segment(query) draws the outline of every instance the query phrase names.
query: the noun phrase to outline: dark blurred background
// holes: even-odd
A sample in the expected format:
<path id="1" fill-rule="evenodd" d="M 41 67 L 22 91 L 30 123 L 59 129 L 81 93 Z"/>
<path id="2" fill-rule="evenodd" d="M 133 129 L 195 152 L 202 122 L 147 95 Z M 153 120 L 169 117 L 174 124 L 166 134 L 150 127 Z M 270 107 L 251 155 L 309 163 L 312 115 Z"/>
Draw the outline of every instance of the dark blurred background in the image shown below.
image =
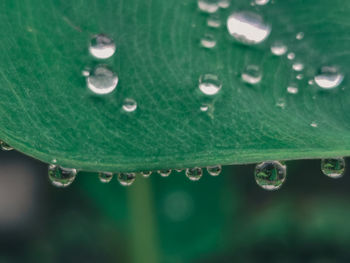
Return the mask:
<path id="1" fill-rule="evenodd" d="M 253 175 L 254 165 L 224 167 L 221 176 L 211 177 L 205 172 L 202 179 L 197 182 L 192 182 L 182 173 L 173 172 L 167 179 L 153 173 L 149 179 L 138 177 L 131 187 L 122 187 L 114 177 L 110 184 L 102 184 L 96 174 L 80 173 L 70 187 L 63 189 L 56 188 L 49 183 L 47 176 L 47 165 L 13 151 L 0 153 L 0 263 L 15 262 L 161 262 L 169 263 L 188 262 L 316 262 L 350 262 L 350 209 L 349 200 L 350 174 L 346 173 L 342 179 L 331 179 L 320 173 L 320 160 L 312 160 L 287 162 L 288 171 L 286 182 L 280 190 L 271 193 L 256 186 Z"/>

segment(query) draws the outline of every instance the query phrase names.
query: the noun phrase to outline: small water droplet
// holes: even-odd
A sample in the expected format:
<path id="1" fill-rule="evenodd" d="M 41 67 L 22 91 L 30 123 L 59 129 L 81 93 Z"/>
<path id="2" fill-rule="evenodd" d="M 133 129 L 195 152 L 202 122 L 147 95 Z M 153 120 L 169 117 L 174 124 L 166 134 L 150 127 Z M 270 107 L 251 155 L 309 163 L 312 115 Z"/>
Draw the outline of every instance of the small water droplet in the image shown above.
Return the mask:
<path id="1" fill-rule="evenodd" d="M 314 80 L 310 79 L 308 82 L 309 85 L 313 85 L 314 84 Z"/>
<path id="2" fill-rule="evenodd" d="M 248 65 L 244 70 L 241 75 L 242 80 L 246 83 L 253 85 L 257 84 L 261 81 L 262 77 L 262 74 L 259 67 L 255 65 Z"/>
<path id="3" fill-rule="evenodd" d="M 292 67 L 294 71 L 302 71 L 304 69 L 304 65 L 301 63 L 299 62 L 297 62 L 293 64 Z"/>
<path id="4" fill-rule="evenodd" d="M 229 7 L 230 5 L 230 0 L 219 0 L 219 4 L 218 2 L 219 7 L 224 9 Z"/>
<path id="5" fill-rule="evenodd" d="M 124 111 L 129 112 L 134 112 L 137 108 L 137 102 L 134 100 L 130 98 L 126 98 L 124 101 L 124 102 L 122 107 Z"/>
<path id="6" fill-rule="evenodd" d="M 194 167 L 196 168 L 190 168 L 186 169 L 186 176 L 192 181 L 198 181 L 202 176 L 202 169 L 198 167 Z"/>
<path id="7" fill-rule="evenodd" d="M 315 76 L 314 79 L 316 83 L 320 88 L 325 89 L 332 89 L 337 87 L 342 83 L 344 76 L 340 73 L 338 72 L 337 68 L 333 67 L 322 67 L 318 75 Z"/>
<path id="8" fill-rule="evenodd" d="M 255 0 L 255 4 L 258 5 L 267 5 L 265 4 L 269 3 L 270 0 Z"/>
<path id="9" fill-rule="evenodd" d="M 118 76 L 116 75 L 104 65 L 98 65 L 93 71 L 87 78 L 87 85 L 90 90 L 96 94 L 101 94 L 99 95 L 111 93 L 116 87 L 118 83 Z"/>
<path id="10" fill-rule="evenodd" d="M 287 57 L 290 61 L 291 60 L 295 59 L 295 53 L 291 52 L 289 53 L 288 53 Z"/>
<path id="11" fill-rule="evenodd" d="M 269 35 L 271 31 L 271 27 L 263 21 L 262 17 L 256 13 L 248 12 L 238 12 L 230 15 L 227 20 L 227 26 L 229 34 L 235 38 L 238 41 L 244 44 L 258 44 L 264 41 Z"/>
<path id="12" fill-rule="evenodd" d="M 109 183 L 113 178 L 113 173 L 107 172 L 101 172 L 98 174 L 99 180 L 103 183 Z"/>
<path id="13" fill-rule="evenodd" d="M 105 59 L 110 58 L 114 54 L 116 50 L 116 46 L 113 40 L 109 37 L 105 35 L 101 34 L 94 36 L 90 42 L 89 50 L 91 54 L 95 57 L 99 59 Z"/>
<path id="14" fill-rule="evenodd" d="M 255 179 L 257 184 L 264 189 L 269 190 L 276 190 L 280 188 L 284 182 L 286 178 L 286 166 L 277 161 L 269 161 L 258 164 L 255 169 Z"/>
<path id="15" fill-rule="evenodd" d="M 304 75 L 302 74 L 298 74 L 296 77 L 296 79 L 301 80 L 303 79 Z"/>
<path id="16" fill-rule="evenodd" d="M 163 177 L 167 177 L 171 174 L 172 170 L 170 169 L 166 170 L 159 170 L 158 173 Z"/>
<path id="17" fill-rule="evenodd" d="M 182 169 L 175 169 L 176 172 L 182 172 L 184 170 Z"/>
<path id="18" fill-rule="evenodd" d="M 63 167 L 51 164 L 48 169 L 48 173 L 49 179 L 52 184 L 57 187 L 66 187 L 70 185 L 75 179 L 76 178 L 77 170 L 75 169 L 67 168 L 63 168 Z"/>
<path id="19" fill-rule="evenodd" d="M 125 186 L 129 186 L 133 184 L 136 178 L 136 174 L 134 173 L 119 173 L 118 176 L 118 180 L 121 185 Z"/>
<path id="20" fill-rule="evenodd" d="M 309 125 L 312 127 L 317 128 L 318 126 L 318 124 L 314 121 Z"/>
<path id="21" fill-rule="evenodd" d="M 291 85 L 287 87 L 287 92 L 290 94 L 297 94 L 299 90 L 298 87 L 295 86 L 295 85 Z"/>
<path id="22" fill-rule="evenodd" d="M 345 167 L 345 162 L 343 158 L 334 158 L 330 159 L 322 159 L 321 162 L 321 169 L 324 174 L 329 177 L 334 179 L 342 177 L 344 173 Z"/>
<path id="23" fill-rule="evenodd" d="M 296 39 L 298 40 L 302 40 L 304 37 L 304 33 L 303 32 L 299 32 L 298 34 L 297 32 Z"/>
<path id="24" fill-rule="evenodd" d="M 205 34 L 202 38 L 200 42 L 203 47 L 206 48 L 214 48 L 216 45 L 216 40 L 212 34 Z"/>
<path id="25" fill-rule="evenodd" d="M 6 143 L 4 141 L 0 140 L 0 149 L 4 151 L 9 151 L 13 150 L 13 147 L 12 147 Z"/>
<path id="26" fill-rule="evenodd" d="M 221 165 L 216 165 L 214 166 L 208 166 L 207 168 L 207 172 L 212 176 L 217 176 L 221 173 L 222 169 Z"/>
<path id="27" fill-rule="evenodd" d="M 221 21 L 219 16 L 213 15 L 211 16 L 207 19 L 207 25 L 210 27 L 215 28 L 219 28 L 221 25 Z"/>
<path id="28" fill-rule="evenodd" d="M 271 46 L 271 51 L 274 55 L 279 56 L 280 56 L 284 55 L 287 51 L 288 50 L 287 46 L 281 43 L 277 42 L 275 43 Z"/>
<path id="29" fill-rule="evenodd" d="M 85 77 L 91 76 L 90 75 L 90 69 L 85 69 L 82 71 L 82 75 Z"/>
<path id="30" fill-rule="evenodd" d="M 202 74 L 199 80 L 199 89 L 206 95 L 214 95 L 218 93 L 222 87 L 222 84 L 217 75 L 211 74 Z"/>
<path id="31" fill-rule="evenodd" d="M 219 5 L 217 1 L 205 0 L 198 0 L 198 8 L 202 11 L 208 13 L 214 13 L 219 9 Z"/>
<path id="32" fill-rule="evenodd" d="M 140 173 L 142 174 L 142 176 L 146 178 L 148 178 L 152 173 L 152 171 L 144 171 Z"/>
<path id="33" fill-rule="evenodd" d="M 205 104 L 203 104 L 200 108 L 201 111 L 203 112 L 207 112 L 209 108 L 209 106 Z"/>

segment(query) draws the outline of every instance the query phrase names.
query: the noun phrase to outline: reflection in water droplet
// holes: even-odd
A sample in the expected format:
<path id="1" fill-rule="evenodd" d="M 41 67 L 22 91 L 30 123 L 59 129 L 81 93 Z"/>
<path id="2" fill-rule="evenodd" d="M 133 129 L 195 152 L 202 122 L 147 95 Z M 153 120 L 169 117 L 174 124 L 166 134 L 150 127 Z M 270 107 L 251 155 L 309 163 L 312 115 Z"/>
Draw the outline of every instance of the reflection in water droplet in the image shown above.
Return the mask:
<path id="1" fill-rule="evenodd" d="M 332 89 L 337 87 L 342 83 L 344 76 L 340 73 L 338 72 L 337 68 L 333 67 L 322 67 L 318 75 L 315 76 L 314 79 L 316 83 L 320 88 L 325 89 Z"/>
<path id="2" fill-rule="evenodd" d="M 207 168 L 207 172 L 212 176 L 217 176 L 221 173 L 222 169 L 221 165 L 216 165 L 214 166 L 208 166 Z"/>
<path id="3" fill-rule="evenodd" d="M 269 162 L 264 162 L 257 165 L 255 169 L 255 179 L 257 184 L 264 189 L 269 190 L 276 190 L 280 188 L 284 182 L 286 178 L 286 166 L 277 161 L 267 161 Z"/>
<path id="4" fill-rule="evenodd" d="M 344 173 L 345 167 L 345 162 L 343 158 L 334 158 L 330 159 L 322 159 L 321 164 L 321 169 L 324 174 L 329 177 L 334 179 L 342 177 Z"/>
<path id="5" fill-rule="evenodd" d="M 297 32 L 296 39 L 298 40 L 302 40 L 304 37 L 304 33 L 303 32 L 299 32 L 298 34 Z"/>
<path id="6" fill-rule="evenodd" d="M 219 8 L 218 2 L 217 1 L 209 0 L 198 0 L 198 8 L 202 11 L 208 13 L 215 13 Z"/>
<path id="7" fill-rule="evenodd" d="M 104 65 L 98 65 L 93 71 L 87 78 L 87 84 L 88 88 L 96 94 L 107 94 L 112 92 L 116 87 L 118 83 L 118 76 L 116 75 Z"/>
<path id="8" fill-rule="evenodd" d="M 142 174 L 142 176 L 146 178 L 148 178 L 152 173 L 152 171 L 144 171 L 140 173 Z"/>
<path id="9" fill-rule="evenodd" d="M 198 167 L 194 167 L 196 168 L 190 168 L 186 169 L 186 176 L 192 181 L 198 181 L 202 176 L 202 169 Z"/>
<path id="10" fill-rule="evenodd" d="M 213 95 L 217 94 L 220 90 L 222 86 L 222 84 L 217 75 L 211 74 L 202 74 L 199 80 L 199 89 L 206 95 Z"/>
<path id="11" fill-rule="evenodd" d="M 271 51 L 274 55 L 279 56 L 280 56 L 284 55 L 287 51 L 288 50 L 287 46 L 286 46 L 281 43 L 278 42 L 274 43 L 271 47 Z"/>
<path id="12" fill-rule="evenodd" d="M 208 48 L 214 48 L 216 45 L 216 40 L 213 35 L 209 34 L 205 34 L 202 38 L 200 42 L 203 47 Z"/>
<path id="13" fill-rule="evenodd" d="M 166 170 L 159 170 L 158 173 L 163 177 L 167 177 L 171 174 L 172 170 L 170 169 Z"/>
<path id="14" fill-rule="evenodd" d="M 116 46 L 113 40 L 107 36 L 102 34 L 93 37 L 90 43 L 89 50 L 91 54 L 95 57 L 99 59 L 105 59 L 109 58 L 114 54 L 116 50 Z"/>
<path id="15" fill-rule="evenodd" d="M 244 70 L 241 75 L 242 80 L 247 83 L 253 85 L 257 84 L 261 81 L 262 77 L 262 74 L 259 67 L 255 65 L 248 65 Z"/>
<path id="16" fill-rule="evenodd" d="M 136 178 L 136 174 L 134 173 L 119 173 L 118 176 L 118 180 L 121 185 L 125 186 L 129 186 L 133 184 Z"/>
<path id="17" fill-rule="evenodd" d="M 287 92 L 290 94 L 297 94 L 299 90 L 298 87 L 297 87 L 294 85 L 290 85 L 289 87 L 288 85 Z"/>
<path id="18" fill-rule="evenodd" d="M 57 187 L 66 187 L 68 186 L 75 180 L 77 172 L 76 169 L 65 168 L 55 165 L 51 164 L 48 169 L 48 173 L 49 179 L 52 184 Z"/>
<path id="19" fill-rule="evenodd" d="M 309 125 L 312 127 L 317 128 L 318 126 L 318 124 L 314 121 Z"/>
<path id="20" fill-rule="evenodd" d="M 4 151 L 9 151 L 13 150 L 13 147 L 12 147 L 6 143 L 4 141 L 0 140 L 0 149 Z"/>
<path id="21" fill-rule="evenodd" d="M 262 17 L 256 13 L 248 12 L 239 12 L 231 14 L 228 18 L 227 23 L 228 32 L 238 41 L 245 44 L 258 44 L 264 41 L 269 35 L 271 31 L 271 27 L 263 21 Z"/>
<path id="22" fill-rule="evenodd" d="M 98 174 L 99 180 L 103 183 L 108 183 L 112 180 L 113 176 L 113 173 L 107 172 L 101 172 Z"/>
<path id="23" fill-rule="evenodd" d="M 290 61 L 291 60 L 295 59 L 295 53 L 291 52 L 292 53 L 288 53 L 287 57 Z"/>
<path id="24" fill-rule="evenodd" d="M 128 112 L 132 112 L 136 110 L 137 109 L 137 105 L 136 101 L 130 98 L 126 98 L 124 101 L 124 102 L 122 107 L 124 111 Z"/>
<path id="25" fill-rule="evenodd" d="M 301 63 L 299 62 L 297 62 L 293 64 L 292 67 L 294 71 L 302 71 L 304 69 L 304 65 Z"/>
<path id="26" fill-rule="evenodd" d="M 258 5 L 267 5 L 265 4 L 269 3 L 270 0 L 255 0 L 255 4 Z"/>

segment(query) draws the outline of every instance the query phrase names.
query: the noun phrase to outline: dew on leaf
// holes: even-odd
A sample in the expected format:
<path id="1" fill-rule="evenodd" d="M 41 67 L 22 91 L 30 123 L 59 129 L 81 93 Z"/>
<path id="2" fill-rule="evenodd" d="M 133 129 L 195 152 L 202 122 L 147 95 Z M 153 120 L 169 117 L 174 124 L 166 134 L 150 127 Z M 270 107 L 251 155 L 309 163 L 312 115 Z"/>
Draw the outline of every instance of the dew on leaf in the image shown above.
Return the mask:
<path id="1" fill-rule="evenodd" d="M 299 32 L 298 34 L 297 32 L 296 39 L 298 40 L 302 40 L 304 37 L 304 33 L 303 32 Z"/>
<path id="2" fill-rule="evenodd" d="M 8 144 L 1 140 L 0 141 L 0 149 L 4 151 L 9 151 L 13 150 L 13 147 L 12 147 Z"/>
<path id="3" fill-rule="evenodd" d="M 216 40 L 212 34 L 206 34 L 201 38 L 200 42 L 203 47 L 206 48 L 210 49 L 215 47 L 217 43 Z"/>
<path id="4" fill-rule="evenodd" d="M 68 168 L 63 168 L 63 167 L 51 164 L 48 169 L 48 173 L 49 179 L 52 184 L 57 187 L 66 187 L 70 185 L 75 179 L 76 177 L 77 171 L 76 169 Z"/>
<path id="5" fill-rule="evenodd" d="M 109 37 L 103 34 L 98 34 L 100 35 L 96 35 L 91 39 L 90 43 L 89 50 L 92 56 L 99 59 L 105 59 L 110 58 L 114 54 L 116 50 L 116 46 L 113 40 Z"/>
<path id="6" fill-rule="evenodd" d="M 255 0 L 254 4 L 255 3 L 257 5 L 262 5 L 260 6 L 268 4 L 270 0 Z"/>
<path id="7" fill-rule="evenodd" d="M 203 12 L 210 13 L 214 13 L 219 9 L 219 5 L 217 1 L 218 0 L 198 0 L 197 5 L 198 3 L 198 8 Z"/>
<path id="8" fill-rule="evenodd" d="M 118 175 L 118 179 L 119 183 L 123 186 L 129 186 L 133 184 L 136 178 L 136 174 L 134 173 L 119 173 Z"/>
<path id="9" fill-rule="evenodd" d="M 142 176 L 146 178 L 148 178 L 152 173 L 152 171 L 144 171 L 140 173 L 142 174 Z"/>
<path id="10" fill-rule="evenodd" d="M 186 176 L 192 181 L 197 181 L 202 177 L 202 173 L 203 173 L 201 168 L 197 167 L 193 168 L 190 168 L 186 169 Z"/>
<path id="11" fill-rule="evenodd" d="M 214 95 L 218 93 L 222 87 L 222 84 L 217 75 L 211 74 L 204 74 L 200 76 L 199 83 L 199 88 L 202 92 L 203 94 L 208 95 Z"/>
<path id="12" fill-rule="evenodd" d="M 324 174 L 329 177 L 334 179 L 342 177 L 344 173 L 345 167 L 345 163 L 344 158 L 334 158 L 330 159 L 322 159 L 321 162 L 321 169 Z"/>
<path id="13" fill-rule="evenodd" d="M 137 108 L 137 103 L 134 99 L 128 98 L 126 98 L 123 103 L 123 106 L 122 107 L 125 112 L 134 112 Z"/>
<path id="14" fill-rule="evenodd" d="M 294 60 L 295 58 L 295 53 L 291 52 L 287 54 L 287 58 L 290 60 Z"/>
<path id="15" fill-rule="evenodd" d="M 99 95 L 107 94 L 111 93 L 116 87 L 118 83 L 118 76 L 109 69 L 104 65 L 100 65 L 95 68 L 87 78 L 87 85 L 90 90 L 96 94 L 101 94 Z"/>
<path id="16" fill-rule="evenodd" d="M 295 62 L 292 66 L 293 70 L 296 71 L 302 71 L 304 69 L 304 65 L 303 64 L 299 62 Z"/>
<path id="17" fill-rule="evenodd" d="M 170 169 L 166 169 L 168 170 L 159 170 L 158 173 L 163 177 L 167 177 L 171 174 L 172 170 Z"/>
<path id="18" fill-rule="evenodd" d="M 216 165 L 214 166 L 208 166 L 207 168 L 207 172 L 212 176 L 217 176 L 221 173 L 222 169 L 221 165 Z"/>
<path id="19" fill-rule="evenodd" d="M 286 45 L 285 45 L 281 43 L 277 42 L 270 46 L 272 47 L 270 48 L 272 53 L 277 56 L 281 56 L 285 54 L 286 53 L 288 49 Z"/>
<path id="20" fill-rule="evenodd" d="M 287 92 L 290 94 L 297 94 L 299 91 L 298 87 L 295 86 L 295 85 L 291 85 L 287 87 Z"/>
<path id="21" fill-rule="evenodd" d="M 286 166 L 277 161 L 269 161 L 258 164 L 255 169 L 255 179 L 257 184 L 264 189 L 269 190 L 276 190 L 280 188 L 284 182 L 286 178 Z"/>
<path id="22" fill-rule="evenodd" d="M 261 81 L 262 77 L 262 73 L 259 67 L 255 65 L 248 65 L 244 70 L 241 75 L 242 80 L 246 83 L 253 85 L 257 84 Z"/>
<path id="23" fill-rule="evenodd" d="M 99 180 L 103 183 L 109 183 L 113 178 L 113 173 L 109 172 L 101 172 L 98 174 Z"/>
<path id="24" fill-rule="evenodd" d="M 315 82 L 320 88 L 325 89 L 332 89 L 338 87 L 342 82 L 344 78 L 343 74 L 339 73 L 339 71 L 334 67 L 330 67 L 326 66 L 328 67 L 322 67 L 318 74 L 313 78 Z"/>

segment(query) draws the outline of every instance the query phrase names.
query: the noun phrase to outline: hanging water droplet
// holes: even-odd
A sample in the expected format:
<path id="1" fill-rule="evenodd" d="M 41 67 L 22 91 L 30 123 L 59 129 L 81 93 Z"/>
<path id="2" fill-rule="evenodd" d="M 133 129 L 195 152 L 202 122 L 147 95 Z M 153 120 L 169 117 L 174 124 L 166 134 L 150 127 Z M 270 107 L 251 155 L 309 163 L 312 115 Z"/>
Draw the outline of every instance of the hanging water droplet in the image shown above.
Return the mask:
<path id="1" fill-rule="evenodd" d="M 206 48 L 214 48 L 216 45 L 216 40 L 212 34 L 205 34 L 202 38 L 200 42 L 203 47 Z"/>
<path id="2" fill-rule="evenodd" d="M 208 166 L 207 168 L 207 172 L 212 176 L 217 176 L 221 173 L 222 169 L 221 165 L 216 165 L 214 166 Z"/>
<path id="3" fill-rule="evenodd" d="M 66 168 L 51 164 L 48 169 L 48 173 L 49 179 L 52 184 L 57 187 L 66 187 L 70 185 L 75 179 L 76 177 L 77 171 L 76 169 Z"/>
<path id="4" fill-rule="evenodd" d="M 202 11 L 208 13 L 215 13 L 219 8 L 218 2 L 213 0 L 198 0 L 198 8 Z"/>
<path id="5" fill-rule="evenodd" d="M 322 67 L 318 75 L 315 76 L 314 79 L 316 83 L 320 88 L 325 89 L 332 89 L 337 87 L 342 83 L 344 76 L 340 73 L 338 72 L 337 68 L 333 67 Z"/>
<path id="6" fill-rule="evenodd" d="M 13 147 L 12 147 L 6 143 L 4 141 L 0 140 L 0 149 L 4 151 L 9 151 L 13 150 Z"/>
<path id="7" fill-rule="evenodd" d="M 286 178 L 286 166 L 277 161 L 267 161 L 269 162 L 264 162 L 257 165 L 255 169 L 255 179 L 257 184 L 264 189 L 269 190 L 276 190 L 280 188 L 284 182 Z"/>
<path id="8" fill-rule="evenodd" d="M 142 174 L 142 176 L 146 178 L 148 178 L 152 173 L 152 171 L 144 171 L 140 173 Z"/>
<path id="9" fill-rule="evenodd" d="M 238 12 L 230 15 L 227 20 L 227 24 L 228 32 L 238 41 L 244 44 L 258 44 L 264 41 L 269 35 L 271 31 L 271 27 L 263 21 L 262 17 L 256 13 L 248 12 Z"/>
<path id="10" fill-rule="evenodd" d="M 318 126 L 318 124 L 314 121 L 309 125 L 312 127 L 317 128 Z"/>
<path id="11" fill-rule="evenodd" d="M 211 74 L 204 74 L 200 76 L 199 83 L 199 89 L 206 95 L 214 95 L 218 93 L 222 87 L 222 84 L 217 75 Z"/>
<path id="12" fill-rule="evenodd" d="M 304 69 L 304 65 L 301 63 L 299 62 L 297 62 L 293 64 L 292 67 L 294 71 L 302 71 Z"/>
<path id="13" fill-rule="evenodd" d="M 298 34 L 297 32 L 296 39 L 298 40 L 302 40 L 304 37 L 304 33 L 303 32 L 299 32 Z"/>
<path id="14" fill-rule="evenodd" d="M 90 42 L 89 50 L 91 54 L 95 57 L 99 59 L 105 59 L 109 58 L 114 54 L 116 50 L 116 46 L 113 40 L 109 37 L 105 35 L 101 34 L 94 36 Z"/>
<path id="15" fill-rule="evenodd" d="M 168 170 L 159 170 L 158 173 L 163 177 L 167 177 L 171 174 L 172 170 L 170 169 L 166 169 Z"/>
<path id="16" fill-rule="evenodd" d="M 124 101 L 124 102 L 122 107 L 124 111 L 128 112 L 132 112 L 136 110 L 137 108 L 137 102 L 134 100 L 130 98 L 126 98 Z"/>
<path id="17" fill-rule="evenodd" d="M 125 186 L 129 186 L 133 184 L 136 178 L 136 174 L 134 173 L 119 173 L 118 176 L 118 180 L 121 185 Z"/>
<path id="18" fill-rule="evenodd" d="M 113 173 L 107 172 L 101 172 L 98 174 L 99 180 L 103 183 L 108 183 L 112 180 L 113 176 Z"/>
<path id="19" fill-rule="evenodd" d="M 295 85 L 291 85 L 287 87 L 287 92 L 290 94 L 297 94 L 299 90 L 298 87 L 295 86 Z"/>
<path id="20" fill-rule="evenodd" d="M 221 21 L 219 16 L 213 15 L 211 16 L 207 19 L 207 25 L 210 27 L 215 28 L 219 28 L 221 25 Z"/>
<path id="21" fill-rule="evenodd" d="M 269 3 L 270 0 L 255 0 L 255 4 L 258 5 L 267 5 L 265 4 Z"/>
<path id="22" fill-rule="evenodd" d="M 202 176 L 202 169 L 198 167 L 194 167 L 196 168 L 190 168 L 186 169 L 186 176 L 192 181 L 198 181 Z"/>
<path id="23" fill-rule="evenodd" d="M 262 74 L 259 67 L 255 65 L 248 65 L 244 70 L 241 75 L 242 80 L 246 83 L 253 85 L 257 84 L 261 81 L 262 77 Z"/>
<path id="24" fill-rule="evenodd" d="M 321 169 L 323 173 L 327 176 L 331 178 L 339 178 L 343 176 L 345 168 L 345 162 L 343 158 L 334 158 L 330 159 L 322 159 L 321 162 Z"/>
<path id="25" fill-rule="evenodd" d="M 184 170 L 180 169 L 175 169 L 176 172 L 182 172 Z"/>
<path id="26" fill-rule="evenodd" d="M 290 60 L 296 59 L 295 58 L 295 53 L 291 52 L 287 54 L 287 58 Z"/>
<path id="27" fill-rule="evenodd" d="M 116 75 L 104 65 L 98 65 L 93 71 L 87 78 L 87 84 L 88 88 L 96 94 L 101 94 L 99 95 L 111 93 L 116 87 L 118 83 L 118 76 Z"/>
<path id="28" fill-rule="evenodd" d="M 203 112 L 207 112 L 209 108 L 210 107 L 206 104 L 203 104 L 200 108 L 201 111 Z"/>
<path id="29" fill-rule="evenodd" d="M 284 55 L 287 51 L 288 50 L 287 46 L 282 44 L 282 43 L 277 42 L 275 43 L 271 46 L 271 51 L 274 55 L 279 56 L 280 56 Z"/>

